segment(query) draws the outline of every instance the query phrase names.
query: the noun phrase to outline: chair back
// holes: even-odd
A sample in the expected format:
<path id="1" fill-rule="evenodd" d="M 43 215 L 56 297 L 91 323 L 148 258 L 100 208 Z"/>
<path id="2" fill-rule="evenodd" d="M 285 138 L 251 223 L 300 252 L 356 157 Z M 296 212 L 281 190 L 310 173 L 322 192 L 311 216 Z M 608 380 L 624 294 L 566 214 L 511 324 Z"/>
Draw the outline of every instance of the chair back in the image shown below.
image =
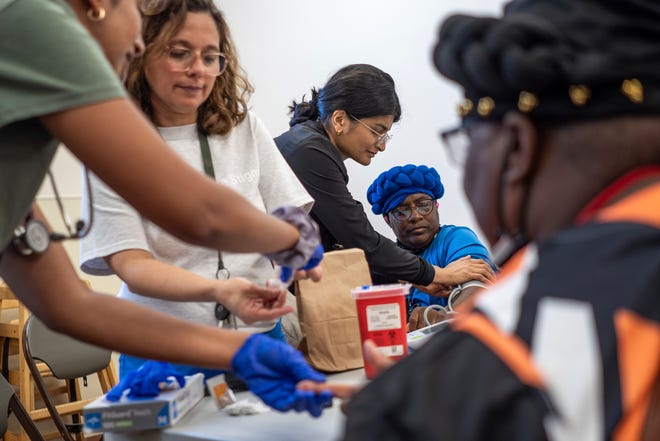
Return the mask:
<path id="1" fill-rule="evenodd" d="M 92 399 L 81 399 L 76 379 L 97 373 L 105 393 L 111 387 L 112 377 L 109 373 L 112 351 L 97 347 L 52 330 L 39 320 L 36 316 L 32 315 L 27 320 L 24 327 L 22 339 L 24 358 L 47 409 L 60 434 L 65 441 L 73 441 L 74 434 L 79 439 L 85 439 L 82 435 L 82 424 L 80 420 L 82 409 Z M 50 393 L 43 378 L 42 369 L 38 366 L 38 362 L 45 364 L 55 378 L 67 381 L 69 393 L 69 403 L 62 405 L 57 405 Z M 68 425 L 63 421 L 62 415 L 71 415 L 73 423 Z"/>
<path id="2" fill-rule="evenodd" d="M 4 437 L 6 431 L 8 426 L 8 417 L 10 412 L 13 411 L 21 425 L 32 441 L 46 441 L 38 430 L 34 422 L 30 417 L 28 413 L 17 398 L 14 389 L 7 381 L 4 377 L 0 376 L 0 436 Z"/>
<path id="3" fill-rule="evenodd" d="M 59 379 L 73 379 L 93 374 L 105 368 L 111 361 L 111 351 L 106 349 L 91 345 L 63 334 L 51 330 L 35 316 L 31 316 L 27 321 L 24 330 L 24 350 L 27 356 L 28 352 L 31 358 L 45 363 L 50 369 L 55 377 Z"/>
<path id="4" fill-rule="evenodd" d="M 4 436 L 5 431 L 6 433 L 8 422 L 8 417 L 10 410 L 9 406 L 11 398 L 15 395 L 13 388 L 5 379 L 4 377 L 0 377 L 0 435 Z"/>

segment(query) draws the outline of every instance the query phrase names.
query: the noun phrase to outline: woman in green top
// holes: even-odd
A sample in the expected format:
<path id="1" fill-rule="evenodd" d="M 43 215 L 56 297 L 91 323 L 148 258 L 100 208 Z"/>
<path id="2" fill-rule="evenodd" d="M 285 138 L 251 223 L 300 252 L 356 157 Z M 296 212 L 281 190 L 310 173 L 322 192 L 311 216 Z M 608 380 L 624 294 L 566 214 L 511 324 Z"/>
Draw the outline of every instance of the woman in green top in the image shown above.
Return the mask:
<path id="1" fill-rule="evenodd" d="M 145 50 L 140 35 L 138 0 L 0 0 L 0 182 L 4 190 L 0 196 L 0 275 L 23 302 L 51 328 L 99 346 L 147 358 L 219 368 L 231 368 L 269 404 L 281 410 L 298 409 L 317 414 L 328 397 L 295 390 L 295 384 L 302 379 L 324 380 L 291 348 L 257 336 L 189 323 L 106 295 L 96 295 L 80 282 L 59 239 L 80 236 L 90 225 L 71 228 L 68 235 L 53 235 L 33 200 L 60 141 L 90 169 L 146 217 L 185 241 L 221 250 L 264 253 L 281 265 L 296 268 L 303 267 L 318 244 L 318 235 L 306 215 L 285 209 L 279 220 L 257 210 L 236 193 L 209 180 L 174 154 L 127 96 L 118 77 L 124 74 L 130 61 Z M 224 306 L 246 313 L 249 320 L 274 318 L 286 312 L 281 291 L 263 290 L 249 300 L 237 293 L 228 296 Z"/>

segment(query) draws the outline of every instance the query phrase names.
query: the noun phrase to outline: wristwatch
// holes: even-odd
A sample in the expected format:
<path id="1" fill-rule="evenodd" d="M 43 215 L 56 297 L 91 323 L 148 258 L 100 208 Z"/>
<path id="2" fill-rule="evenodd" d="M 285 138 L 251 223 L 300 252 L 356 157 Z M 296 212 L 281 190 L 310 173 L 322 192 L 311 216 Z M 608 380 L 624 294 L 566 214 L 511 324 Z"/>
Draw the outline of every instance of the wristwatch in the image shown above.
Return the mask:
<path id="1" fill-rule="evenodd" d="M 24 256 L 29 256 L 33 254 L 42 254 L 48 249 L 51 239 L 50 234 L 46 226 L 40 221 L 33 218 L 30 213 L 25 221 L 15 228 L 12 244 L 17 252 Z"/>

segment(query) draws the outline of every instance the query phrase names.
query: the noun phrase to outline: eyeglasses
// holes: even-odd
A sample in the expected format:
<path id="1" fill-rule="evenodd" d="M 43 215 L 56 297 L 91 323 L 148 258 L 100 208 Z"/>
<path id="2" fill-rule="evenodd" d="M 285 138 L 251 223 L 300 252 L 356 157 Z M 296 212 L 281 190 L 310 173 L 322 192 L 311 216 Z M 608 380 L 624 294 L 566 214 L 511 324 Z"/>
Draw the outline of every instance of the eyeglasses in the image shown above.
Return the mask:
<path id="1" fill-rule="evenodd" d="M 377 136 L 375 146 L 379 146 L 391 140 L 392 136 L 389 132 L 380 133 L 372 128 L 361 120 L 354 116 L 349 114 L 350 117 L 365 127 Z"/>
<path id="2" fill-rule="evenodd" d="M 227 66 L 227 56 L 221 52 L 211 51 L 204 52 L 194 51 L 182 46 L 168 46 L 165 53 L 167 61 L 171 71 L 180 72 L 187 72 L 192 68 L 198 57 L 201 59 L 203 68 L 205 74 L 211 76 L 218 76 L 224 72 Z"/>
<path id="3" fill-rule="evenodd" d="M 458 166 L 463 166 L 467 158 L 467 155 L 470 144 L 470 140 L 467 128 L 462 126 L 440 132 L 440 137 L 450 159 Z"/>
<path id="4" fill-rule="evenodd" d="M 398 207 L 390 211 L 390 214 L 398 221 L 405 221 L 411 219 L 413 213 L 413 209 L 418 213 L 423 216 L 429 215 L 432 211 L 435 204 L 435 200 L 431 199 L 425 199 L 417 201 L 413 206 Z"/>

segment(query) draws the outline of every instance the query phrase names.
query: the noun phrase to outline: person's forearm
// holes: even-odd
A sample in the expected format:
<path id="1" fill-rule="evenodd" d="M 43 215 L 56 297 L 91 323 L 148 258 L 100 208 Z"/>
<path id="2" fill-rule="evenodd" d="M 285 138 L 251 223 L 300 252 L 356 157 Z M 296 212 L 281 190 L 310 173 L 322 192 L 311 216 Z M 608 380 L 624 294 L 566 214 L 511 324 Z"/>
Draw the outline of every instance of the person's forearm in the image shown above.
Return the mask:
<path id="1" fill-rule="evenodd" d="M 258 210 L 236 192 L 211 180 L 188 165 L 170 149 L 147 120 L 128 100 L 118 99 L 44 116 L 41 122 L 59 139 L 91 170 L 147 218 L 181 239 L 191 243 L 234 252 L 255 252 L 270 253 L 292 248 L 300 236 L 295 228 Z"/>
<path id="2" fill-rule="evenodd" d="M 484 283 L 489 283 L 494 281 L 496 277 L 494 272 L 489 263 L 483 260 L 471 258 L 470 256 L 464 256 L 457 260 L 451 262 L 443 268 L 435 266 L 436 275 L 433 283 L 437 284 L 453 286 L 469 281 L 474 280 Z"/>
<path id="3" fill-rule="evenodd" d="M 142 250 L 126 250 L 114 254 L 106 258 L 106 262 L 113 271 L 129 288 L 134 293 L 149 297 L 172 301 L 182 301 L 205 302 L 219 301 L 216 292 L 216 285 L 221 282 L 214 279 L 205 278 L 185 269 L 154 259 L 150 254 Z"/>
<path id="4" fill-rule="evenodd" d="M 52 244 L 44 255 L 32 257 L 19 256 L 10 246 L 5 250 L 0 261 L 0 275 L 24 304 L 48 326 L 58 331 L 90 343 L 117 351 L 142 357 L 192 365 L 220 368 L 229 368 L 234 353 L 245 341 L 247 334 L 193 324 L 111 296 L 93 293 L 81 282 L 70 263 L 62 245 Z"/>
<path id="5" fill-rule="evenodd" d="M 60 311 L 62 317 L 60 331 L 119 352 L 138 356 L 142 358 L 162 360 L 176 363 L 216 368 L 229 368 L 234 355 L 249 335 L 216 327 L 203 326 L 179 319 L 114 297 L 95 293 L 96 299 L 88 298 L 86 302 L 79 302 L 85 309 L 78 313 L 83 317 L 78 321 L 73 319 L 71 312 Z M 65 313 L 70 316 L 67 321 L 64 317 Z"/>
<path id="6" fill-rule="evenodd" d="M 399 247 L 389 239 L 379 234 L 368 225 L 369 229 L 369 235 L 362 232 L 356 233 L 356 239 L 349 243 L 349 247 L 357 247 L 363 249 L 372 273 L 382 275 L 394 280 L 401 280 L 417 284 L 428 284 L 433 281 L 435 272 L 433 266 L 420 257 L 409 252 Z"/>

